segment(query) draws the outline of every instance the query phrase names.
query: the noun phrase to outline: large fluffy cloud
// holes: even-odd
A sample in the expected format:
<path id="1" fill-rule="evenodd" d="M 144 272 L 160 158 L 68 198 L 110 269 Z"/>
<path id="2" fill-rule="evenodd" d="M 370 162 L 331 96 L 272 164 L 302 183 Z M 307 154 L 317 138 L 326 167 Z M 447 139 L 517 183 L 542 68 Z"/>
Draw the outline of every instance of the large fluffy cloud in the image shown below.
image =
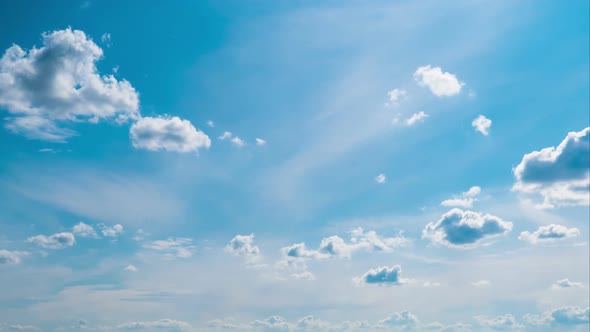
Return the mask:
<path id="1" fill-rule="evenodd" d="M 401 278 L 401 266 L 397 265 L 391 267 L 380 267 L 373 269 L 371 269 L 362 275 L 352 280 L 356 283 L 361 285 L 364 284 L 391 285 L 400 285 L 405 283 L 406 281 Z"/>
<path id="2" fill-rule="evenodd" d="M 480 243 L 485 239 L 494 237 L 508 233 L 512 228 L 512 223 L 495 216 L 488 214 L 484 215 L 480 213 L 471 211 L 465 211 L 455 208 L 442 215 L 438 221 L 427 224 L 423 231 L 423 238 L 428 239 L 434 243 L 452 247 L 471 247 Z"/>
<path id="3" fill-rule="evenodd" d="M 144 117 L 131 126 L 130 133 L 132 143 L 135 148 L 156 151 L 160 150 L 180 152 L 187 152 L 196 151 L 200 148 L 209 148 L 211 144 L 210 138 L 204 133 L 198 130 L 187 120 L 183 120 L 178 117 L 160 116 L 162 117 Z"/>
<path id="4" fill-rule="evenodd" d="M 428 87 L 433 94 L 439 97 L 451 96 L 459 94 L 464 83 L 459 81 L 455 75 L 448 72 L 443 72 L 440 67 L 432 67 L 428 64 L 427 66 L 419 67 L 414 74 L 415 79 L 419 85 Z"/>
<path id="5" fill-rule="evenodd" d="M 542 195 L 543 199 L 541 206 L 550 207 L 564 205 L 590 205 L 589 191 L 590 185 L 590 126 L 579 132 L 570 132 L 562 142 L 556 147 L 550 147 L 524 155 L 521 162 L 513 171 L 516 181 L 512 189 L 525 193 Z"/>
<path id="6" fill-rule="evenodd" d="M 72 233 L 68 232 L 63 232 L 61 233 L 57 233 L 49 236 L 41 235 L 34 236 L 27 239 L 27 242 L 33 243 L 43 248 L 50 249 L 61 249 L 66 247 L 73 246 L 75 242 L 75 237 Z"/>
<path id="7" fill-rule="evenodd" d="M 561 240 L 578 236 L 581 232 L 576 228 L 568 228 L 564 226 L 556 224 L 549 224 L 551 225 L 541 226 L 534 232 L 523 231 L 519 236 L 519 240 L 524 240 L 534 244 L 538 243 L 549 242 L 553 242 Z"/>
<path id="8" fill-rule="evenodd" d="M 126 80 L 118 80 L 112 75 L 99 75 L 95 63 L 103 57 L 103 50 L 84 34 L 84 31 L 66 29 L 43 34 L 42 47 L 34 47 L 27 51 L 17 45 L 8 48 L 0 60 L 0 108 L 9 112 L 6 127 L 13 132 L 24 135 L 28 138 L 55 141 L 63 141 L 68 137 L 77 134 L 72 130 L 67 128 L 68 124 L 75 122 L 87 122 L 94 123 L 108 119 L 122 122 L 139 117 L 139 97 L 132 85 Z"/>

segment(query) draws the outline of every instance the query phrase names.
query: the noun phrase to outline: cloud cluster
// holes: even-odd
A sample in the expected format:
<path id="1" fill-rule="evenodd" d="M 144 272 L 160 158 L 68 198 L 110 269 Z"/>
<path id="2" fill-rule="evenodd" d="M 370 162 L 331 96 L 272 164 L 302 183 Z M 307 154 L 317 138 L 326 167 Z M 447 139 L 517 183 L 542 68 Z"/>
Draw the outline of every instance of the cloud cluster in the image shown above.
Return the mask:
<path id="1" fill-rule="evenodd" d="M 73 246 L 75 242 L 75 237 L 72 233 L 68 232 L 63 232 L 61 233 L 57 233 L 49 236 L 41 235 L 34 236 L 27 239 L 27 243 L 28 242 L 35 244 L 43 248 L 50 249 L 62 249 L 68 247 Z"/>
<path id="2" fill-rule="evenodd" d="M 387 267 L 385 266 L 371 269 L 362 275 L 353 279 L 356 284 L 362 285 L 366 284 L 387 285 L 401 285 L 407 282 L 406 280 L 401 278 L 401 266 L 397 265 L 391 267 Z"/>
<path id="3" fill-rule="evenodd" d="M 539 206 L 544 207 L 586 205 L 590 204 L 589 194 L 590 182 L 590 126 L 579 132 L 570 132 L 562 142 L 556 147 L 550 147 L 524 155 L 519 165 L 514 168 L 513 172 L 516 179 L 513 190 L 528 194 L 536 194 L 543 197 L 543 201 Z"/>
<path id="4" fill-rule="evenodd" d="M 535 231 L 531 233 L 527 231 L 521 232 L 518 238 L 521 240 L 527 241 L 533 244 L 542 243 L 553 242 L 570 238 L 578 236 L 580 233 L 579 229 L 575 228 L 567 228 L 566 226 L 555 224 L 549 224 L 551 225 L 541 226 Z"/>
<path id="5" fill-rule="evenodd" d="M 254 233 L 249 235 L 236 235 L 225 248 L 225 251 L 234 255 L 239 256 L 253 257 L 260 254 L 260 250 L 258 246 L 254 245 Z"/>
<path id="6" fill-rule="evenodd" d="M 196 151 L 201 148 L 209 148 L 212 142 L 207 135 L 201 131 L 197 130 L 190 121 L 181 119 L 178 117 L 160 116 L 158 117 L 143 117 L 131 126 L 130 131 L 130 138 L 134 147 L 140 149 L 146 149 L 152 151 L 158 151 L 160 150 L 185 153 Z"/>
<path id="7" fill-rule="evenodd" d="M 415 71 L 414 76 L 419 85 L 428 87 L 433 94 L 438 97 L 442 97 L 451 96 L 459 94 L 464 84 L 463 82 L 459 81 L 455 75 L 448 72 L 443 72 L 440 67 L 432 67 L 429 65 L 420 67 Z"/>
<path id="8" fill-rule="evenodd" d="M 78 122 L 96 123 L 102 120 L 113 120 L 121 122 L 139 118 L 139 95 L 127 80 L 118 81 L 113 75 L 99 75 L 95 63 L 103 57 L 103 50 L 84 34 L 84 31 L 66 29 L 43 34 L 42 47 L 34 47 L 27 51 L 17 45 L 8 48 L 0 60 L 0 107 L 8 111 L 10 115 L 5 126 L 14 133 L 21 134 L 29 138 L 53 141 L 63 141 L 77 133 L 66 125 Z"/>
<path id="9" fill-rule="evenodd" d="M 497 236 L 504 235 L 511 231 L 513 226 L 511 222 L 505 221 L 498 217 L 488 214 L 483 215 L 479 212 L 465 211 L 455 208 L 442 215 L 438 221 L 427 224 L 422 233 L 422 238 L 430 240 L 433 243 L 457 248 L 458 247 L 463 248 L 472 247 L 480 243 L 485 239 L 492 238 Z"/>
<path id="10" fill-rule="evenodd" d="M 455 197 L 451 199 L 444 200 L 440 205 L 450 207 L 455 206 L 453 207 L 471 208 L 476 200 L 477 202 L 477 197 L 480 193 L 482 189 L 478 186 L 473 186 L 467 191 L 462 193 L 461 197 Z"/>
<path id="11" fill-rule="evenodd" d="M 106 237 L 116 237 L 121 234 L 123 233 L 123 226 L 119 224 L 117 224 L 112 227 L 110 227 L 102 223 L 97 226 L 101 229 L 101 233 Z"/>

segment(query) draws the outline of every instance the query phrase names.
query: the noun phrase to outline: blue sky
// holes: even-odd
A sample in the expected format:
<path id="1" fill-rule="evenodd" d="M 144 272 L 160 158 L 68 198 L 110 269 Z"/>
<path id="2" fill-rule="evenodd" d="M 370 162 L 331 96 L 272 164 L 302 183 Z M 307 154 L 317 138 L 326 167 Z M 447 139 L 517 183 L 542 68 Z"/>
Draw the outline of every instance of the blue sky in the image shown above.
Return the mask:
<path id="1" fill-rule="evenodd" d="M 240 331 L 489 331 L 494 330 L 587 331 L 589 322 L 590 85 L 589 2 L 520 1 L 247 1 L 59 1 L 53 4 L 26 0 L 0 3 L 1 35 L 0 88 L 0 331 L 24 330 L 39 331 L 211 331 L 232 329 Z"/>

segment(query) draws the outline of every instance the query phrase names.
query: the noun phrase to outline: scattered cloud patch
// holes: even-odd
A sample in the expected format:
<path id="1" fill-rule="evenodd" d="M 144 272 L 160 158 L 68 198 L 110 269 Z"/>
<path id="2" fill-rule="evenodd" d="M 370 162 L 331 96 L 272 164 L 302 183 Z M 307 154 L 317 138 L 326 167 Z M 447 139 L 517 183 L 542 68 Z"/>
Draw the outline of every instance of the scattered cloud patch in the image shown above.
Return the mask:
<path id="1" fill-rule="evenodd" d="M 549 224 L 551 225 L 541 226 L 536 231 L 531 233 L 527 231 L 521 232 L 518 238 L 521 240 L 527 241 L 533 244 L 542 243 L 554 242 L 570 238 L 577 237 L 580 233 L 579 229 L 575 228 L 568 228 L 564 226 L 556 224 Z"/>
<path id="2" fill-rule="evenodd" d="M 118 329 L 136 330 L 149 329 L 167 329 L 173 331 L 187 331 L 193 328 L 189 323 L 181 321 L 170 319 L 162 319 L 160 320 L 153 321 L 133 322 L 125 323 L 117 326 Z"/>
<path id="3" fill-rule="evenodd" d="M 247 143 L 237 136 L 234 136 L 231 140 L 232 144 L 234 144 L 236 146 L 241 147 L 245 145 Z"/>
<path id="4" fill-rule="evenodd" d="M 127 80 L 118 81 L 113 75 L 99 75 L 95 63 L 103 57 L 103 51 L 82 31 L 68 29 L 43 33 L 42 48 L 33 47 L 27 51 L 16 44 L 8 48 L 0 60 L 0 106 L 9 113 L 5 127 L 14 133 L 33 139 L 62 142 L 77 134 L 74 130 L 67 128 L 68 124 L 79 122 L 96 123 L 102 120 L 114 120 L 120 123 L 139 118 L 139 95 Z"/>
<path id="5" fill-rule="evenodd" d="M 406 329 L 411 329 L 417 326 L 420 322 L 416 316 L 410 312 L 406 310 L 392 313 L 390 316 L 378 322 L 377 327 L 389 328 L 394 327 L 401 330 Z"/>
<path id="6" fill-rule="evenodd" d="M 513 190 L 528 194 L 542 195 L 543 201 L 538 207 L 551 208 L 557 206 L 589 205 L 590 169 L 590 126 L 579 132 L 570 132 L 562 142 L 556 147 L 550 147 L 524 155 L 519 165 L 514 168 L 513 173 L 516 179 Z"/>
<path id="7" fill-rule="evenodd" d="M 225 131 L 222 135 L 218 137 L 218 139 L 223 140 L 229 139 L 233 137 L 233 134 L 231 132 L 227 131 Z"/>
<path id="8" fill-rule="evenodd" d="M 160 116 L 158 117 L 144 117 L 131 126 L 130 135 L 133 146 L 138 149 L 144 149 L 152 151 L 157 151 L 161 150 L 184 153 L 196 151 L 201 148 L 209 148 L 212 142 L 207 135 L 201 131 L 197 130 L 188 120 L 183 120 L 178 117 Z"/>
<path id="9" fill-rule="evenodd" d="M 354 282 L 360 285 L 368 284 L 385 285 L 383 286 L 392 285 L 401 285 L 407 282 L 406 280 L 401 278 L 401 266 L 397 265 L 391 267 L 380 267 L 371 269 L 362 275 L 353 279 Z"/>
<path id="10" fill-rule="evenodd" d="M 386 175 L 382 173 L 378 175 L 374 178 L 375 182 L 379 183 L 380 184 L 384 184 L 386 181 Z"/>
<path id="11" fill-rule="evenodd" d="M 576 288 L 580 288 L 584 287 L 582 283 L 580 282 L 575 282 L 568 280 L 570 279 L 565 278 L 557 281 L 550 287 L 553 289 L 561 289 Z"/>
<path id="12" fill-rule="evenodd" d="M 50 249 L 61 249 L 75 245 L 75 235 L 69 232 L 63 232 L 61 233 L 57 233 L 49 236 L 41 235 L 34 236 L 27 239 L 27 242 L 35 244 L 43 248 Z"/>
<path id="13" fill-rule="evenodd" d="M 117 224 L 112 227 L 110 227 L 102 223 L 97 226 L 101 229 L 101 233 L 106 237 L 116 237 L 121 234 L 123 233 L 123 226 L 119 224 Z"/>
<path id="14" fill-rule="evenodd" d="M 407 96 L 407 91 L 402 89 L 395 88 L 387 93 L 389 99 L 389 103 L 385 105 L 399 106 L 400 101 L 406 98 Z"/>
<path id="15" fill-rule="evenodd" d="M 528 325 L 533 326 L 569 326 L 586 324 L 590 323 L 590 307 L 582 308 L 575 306 L 564 306 L 538 315 L 530 314 L 525 315 L 523 319 Z"/>
<path id="16" fill-rule="evenodd" d="M 21 263 L 23 258 L 30 255 L 28 252 L 20 251 L 11 251 L 2 249 L 1 251 L 0 249 L 0 265 L 17 264 Z"/>
<path id="17" fill-rule="evenodd" d="M 254 139 L 256 140 L 256 144 L 259 146 L 262 146 L 266 144 L 267 143 L 266 140 L 259 138 Z"/>
<path id="18" fill-rule="evenodd" d="M 212 128 L 215 126 L 213 121 L 211 120 L 209 120 L 206 122 L 207 126 L 208 126 Z"/>
<path id="19" fill-rule="evenodd" d="M 422 121 L 428 117 L 429 117 L 425 112 L 421 111 L 417 113 L 414 113 L 410 118 L 406 119 L 406 121 L 405 122 L 407 126 L 412 126 L 417 123 Z"/>
<path id="20" fill-rule="evenodd" d="M 430 240 L 433 243 L 456 248 L 466 248 L 475 246 L 479 244 L 484 240 L 507 234 L 512 230 L 513 224 L 498 217 L 488 214 L 484 215 L 478 212 L 468 211 L 464 211 L 458 208 L 454 208 L 442 216 L 438 221 L 427 224 L 422 233 L 422 238 Z"/>
<path id="21" fill-rule="evenodd" d="M 471 208 L 474 202 L 477 201 L 477 196 L 481 193 L 481 188 L 477 186 L 473 186 L 466 192 L 462 193 L 462 197 L 455 197 L 451 199 L 444 200 L 441 204 L 443 206 L 447 206 L 449 207 L 454 206 L 454 207 Z"/>
<path id="22" fill-rule="evenodd" d="M 482 115 L 479 115 L 477 118 L 472 121 L 472 126 L 473 126 L 475 130 L 479 132 L 485 136 L 489 135 L 489 130 L 492 124 L 492 120 L 489 119 Z"/>
<path id="23" fill-rule="evenodd" d="M 163 252 L 169 257 L 188 258 L 192 256 L 192 252 L 195 247 L 191 245 L 193 240 L 189 238 L 169 238 L 165 240 L 158 240 L 149 242 L 144 244 L 143 247 L 154 250 Z"/>
<path id="24" fill-rule="evenodd" d="M 85 222 L 80 222 L 72 228 L 72 231 L 74 235 L 81 237 L 98 238 L 98 235 L 92 226 L 84 223 Z"/>
<path id="25" fill-rule="evenodd" d="M 110 47 L 112 46 L 111 35 L 110 33 L 104 33 L 101 37 L 101 42 L 106 45 L 104 46 Z"/>
<path id="26" fill-rule="evenodd" d="M 414 78 L 420 86 L 428 87 L 433 94 L 438 97 L 442 97 L 451 96 L 459 94 L 464 83 L 459 81 L 455 75 L 448 72 L 443 72 L 440 67 L 432 67 L 428 64 L 427 66 L 419 67 L 414 74 Z"/>
<path id="27" fill-rule="evenodd" d="M 139 271 L 139 269 L 133 265 L 129 265 L 125 267 L 124 270 L 125 271 L 131 272 L 135 272 Z"/>

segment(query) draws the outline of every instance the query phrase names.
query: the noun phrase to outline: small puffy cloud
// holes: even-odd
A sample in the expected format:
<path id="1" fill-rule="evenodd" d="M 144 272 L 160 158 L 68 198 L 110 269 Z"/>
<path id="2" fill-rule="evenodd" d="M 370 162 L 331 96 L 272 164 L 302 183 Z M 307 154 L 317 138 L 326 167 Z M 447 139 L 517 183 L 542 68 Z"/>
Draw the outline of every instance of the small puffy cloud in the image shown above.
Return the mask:
<path id="1" fill-rule="evenodd" d="M 577 288 L 582 288 L 583 284 L 580 282 L 573 282 L 566 278 L 567 279 L 562 279 L 555 282 L 551 287 L 553 289 L 558 289 Z"/>
<path id="2" fill-rule="evenodd" d="M 401 100 L 406 98 L 407 96 L 407 91 L 406 91 L 402 89 L 395 88 L 387 93 L 390 102 L 388 105 L 398 106 Z"/>
<path id="3" fill-rule="evenodd" d="M 256 140 L 256 144 L 259 146 L 262 146 L 266 144 L 266 140 L 259 138 L 254 139 Z"/>
<path id="4" fill-rule="evenodd" d="M 383 327 L 388 328 L 395 327 L 398 329 L 411 329 L 419 324 L 420 322 L 416 316 L 409 311 L 405 310 L 406 311 L 396 312 L 392 313 L 389 317 L 379 321 L 377 327 Z"/>
<path id="5" fill-rule="evenodd" d="M 0 265 L 9 264 L 17 264 L 21 263 L 23 257 L 29 256 L 29 252 L 17 251 L 11 251 L 2 249 L 1 251 L 0 249 Z"/>
<path id="6" fill-rule="evenodd" d="M 443 72 L 440 67 L 432 67 L 428 64 L 427 66 L 419 67 L 414 74 L 414 77 L 420 86 L 425 86 L 429 88 L 432 93 L 438 97 L 452 96 L 460 93 L 461 90 L 464 83 L 459 81 L 455 75 L 447 72 Z"/>
<path id="7" fill-rule="evenodd" d="M 192 256 L 192 251 L 195 247 L 191 245 L 193 239 L 187 238 L 169 238 L 165 240 L 158 240 L 149 242 L 144 244 L 143 247 L 154 250 L 164 252 L 167 256 L 172 257 L 187 258 Z"/>
<path id="8" fill-rule="evenodd" d="M 492 318 L 488 318 L 481 316 L 476 316 L 475 319 L 480 326 L 490 328 L 496 330 L 505 330 L 520 329 L 524 327 L 522 324 L 518 323 L 514 316 L 510 314 L 502 315 Z"/>
<path id="9" fill-rule="evenodd" d="M 477 186 L 473 186 L 467 191 L 462 193 L 462 197 L 455 197 L 451 199 L 444 200 L 440 205 L 445 206 L 451 207 L 452 206 L 456 207 L 471 208 L 473 205 L 473 203 L 478 200 L 474 197 L 478 196 L 481 191 L 481 188 Z"/>
<path id="10" fill-rule="evenodd" d="M 132 125 L 130 129 L 130 136 L 134 147 L 138 149 L 144 149 L 152 151 L 157 151 L 161 150 L 184 153 L 196 151 L 200 148 L 209 148 L 212 142 L 207 135 L 201 131 L 197 130 L 188 120 L 183 120 L 178 117 L 160 116 L 158 117 L 144 117 Z"/>
<path id="11" fill-rule="evenodd" d="M 135 272 L 139 271 L 139 269 L 133 265 L 129 265 L 125 267 L 124 270 L 125 271 L 131 272 Z"/>
<path id="12" fill-rule="evenodd" d="M 223 140 L 229 139 L 233 137 L 233 134 L 231 132 L 227 131 L 225 131 L 222 135 L 218 137 L 218 139 Z"/>
<path id="13" fill-rule="evenodd" d="M 521 232 L 518 238 L 521 240 L 527 241 L 533 244 L 542 243 L 553 242 L 570 238 L 578 236 L 580 233 L 579 229 L 575 228 L 568 228 L 564 226 L 556 224 L 549 224 L 551 225 L 541 226 L 536 231 L 531 233 L 527 231 Z"/>
<path id="14" fill-rule="evenodd" d="M 472 121 L 472 126 L 473 126 L 475 130 L 479 132 L 485 136 L 489 135 L 489 130 L 492 124 L 492 120 L 489 119 L 482 115 L 479 115 L 477 118 Z"/>
<path id="15" fill-rule="evenodd" d="M 98 236 L 96 232 L 92 226 L 84 223 L 85 222 L 79 222 L 78 224 L 73 227 L 72 232 L 77 236 L 83 237 L 98 238 Z"/>
<path id="16" fill-rule="evenodd" d="M 234 255 L 239 256 L 247 256 L 251 257 L 259 255 L 260 253 L 259 247 L 253 244 L 254 240 L 254 233 L 249 235 L 236 235 L 225 248 L 225 251 Z"/>
<path id="17" fill-rule="evenodd" d="M 155 329 L 166 329 L 170 331 L 187 331 L 193 328 L 189 323 L 181 321 L 170 319 L 162 319 L 160 320 L 152 321 L 130 322 L 119 325 L 115 328 L 123 330 L 132 330 Z"/>
<path id="18" fill-rule="evenodd" d="M 206 123 L 209 127 L 213 128 L 214 126 L 214 122 L 212 120 L 208 120 Z"/>
<path id="19" fill-rule="evenodd" d="M 589 205 L 590 173 L 590 126 L 579 132 L 570 132 L 562 142 L 556 147 L 550 147 L 524 155 L 519 165 L 514 168 L 513 173 L 516 179 L 513 190 L 528 194 L 535 194 L 543 197 L 543 202 L 538 206 L 543 207 Z"/>
<path id="20" fill-rule="evenodd" d="M 428 117 L 429 117 L 425 112 L 421 111 L 417 113 L 414 113 L 410 118 L 406 119 L 406 121 L 405 122 L 407 126 L 411 126 L 417 123 L 422 121 Z"/>
<path id="21" fill-rule="evenodd" d="M 555 327 L 560 326 L 568 326 L 586 324 L 590 323 L 590 307 L 582 308 L 575 306 L 565 306 L 540 314 L 542 315 L 526 314 L 523 318 L 527 325 L 534 326 L 546 326 L 550 325 Z"/>
<path id="22" fill-rule="evenodd" d="M 232 144 L 237 145 L 235 146 L 241 147 L 245 145 L 247 143 L 240 138 L 236 136 L 234 136 L 231 140 Z"/>
<path id="23" fill-rule="evenodd" d="M 386 182 L 386 175 L 382 173 L 378 175 L 374 178 L 374 179 L 376 183 L 377 181 L 377 183 L 382 184 Z"/>
<path id="24" fill-rule="evenodd" d="M 73 233 L 67 232 L 60 233 L 54 234 L 50 236 L 40 235 L 35 236 L 27 238 L 27 242 L 33 243 L 43 248 L 50 249 L 61 249 L 66 247 L 73 246 L 75 242 L 75 237 Z"/>
<path id="25" fill-rule="evenodd" d="M 491 285 L 491 282 L 488 280 L 481 280 L 477 281 L 471 282 L 471 286 L 472 285 L 476 287 L 483 287 Z"/>
<path id="26" fill-rule="evenodd" d="M 117 224 L 112 227 L 110 227 L 102 223 L 97 226 L 101 229 L 101 233 L 106 237 L 116 237 L 121 234 L 123 233 L 123 226 L 119 224 Z"/>
<path id="27" fill-rule="evenodd" d="M 42 48 L 33 47 L 26 51 L 18 45 L 14 45 L 7 49 L 0 59 L 0 107 L 9 113 L 5 127 L 14 133 L 23 135 L 30 139 L 34 139 L 63 142 L 69 137 L 76 135 L 74 130 L 67 128 L 67 125 L 80 122 L 96 123 L 102 120 L 114 120 L 120 123 L 139 118 L 139 95 L 127 80 L 118 80 L 112 75 L 102 75 L 97 72 L 96 62 L 103 57 L 103 50 L 98 46 L 82 31 L 68 29 L 43 33 Z"/>
<path id="28" fill-rule="evenodd" d="M 513 226 L 511 222 L 505 221 L 498 217 L 488 214 L 484 215 L 478 212 L 468 211 L 464 211 L 458 208 L 454 208 L 442 216 L 438 221 L 427 224 L 422 233 L 422 238 L 430 240 L 433 243 L 456 248 L 465 248 L 472 247 L 479 244 L 484 240 L 506 234 L 511 231 Z"/>
<path id="29" fill-rule="evenodd" d="M 407 282 L 401 278 L 401 266 L 396 265 L 392 267 L 380 267 L 371 269 L 362 275 L 353 279 L 354 282 L 360 285 L 366 284 L 387 285 L 401 285 Z"/>

